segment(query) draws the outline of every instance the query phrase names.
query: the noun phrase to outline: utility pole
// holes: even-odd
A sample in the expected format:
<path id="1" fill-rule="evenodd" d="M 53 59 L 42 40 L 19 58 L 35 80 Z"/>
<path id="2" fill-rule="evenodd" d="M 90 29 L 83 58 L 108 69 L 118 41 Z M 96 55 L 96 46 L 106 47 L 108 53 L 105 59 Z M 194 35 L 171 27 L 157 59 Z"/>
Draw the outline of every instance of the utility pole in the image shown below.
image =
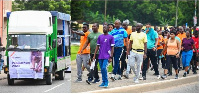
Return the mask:
<path id="1" fill-rule="evenodd" d="M 178 14 L 178 0 L 177 0 L 176 7 L 176 18 L 175 27 L 177 27 Z"/>
<path id="2" fill-rule="evenodd" d="M 105 0 L 105 13 L 104 22 L 106 22 L 106 14 L 107 4 L 107 0 Z"/>
<path id="3" fill-rule="evenodd" d="M 195 0 L 195 16 L 193 18 L 194 22 L 194 26 L 196 26 L 197 22 L 196 11 L 196 6 L 197 0 Z"/>

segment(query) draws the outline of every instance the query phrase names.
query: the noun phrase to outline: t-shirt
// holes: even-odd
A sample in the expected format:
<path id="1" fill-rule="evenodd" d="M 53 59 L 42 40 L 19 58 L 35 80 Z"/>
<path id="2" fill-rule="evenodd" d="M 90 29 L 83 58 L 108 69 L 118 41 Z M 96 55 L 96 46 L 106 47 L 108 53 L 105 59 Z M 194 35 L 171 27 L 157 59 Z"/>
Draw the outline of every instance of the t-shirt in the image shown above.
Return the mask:
<path id="1" fill-rule="evenodd" d="M 156 43 L 155 38 L 158 38 L 158 35 L 156 31 L 152 30 L 151 30 L 146 34 L 147 36 L 147 42 L 148 40 L 147 45 L 147 49 L 153 49 L 151 48 L 155 47 L 155 41 Z M 146 32 L 147 31 L 143 32 L 146 33 Z M 151 38 L 154 37 L 153 39 Z M 152 29 L 152 28 L 151 27 L 151 29 Z"/>
<path id="2" fill-rule="evenodd" d="M 97 45 L 101 46 L 98 48 L 100 48 L 99 51 L 99 55 L 98 59 L 109 59 L 110 58 L 111 50 L 111 46 L 112 46 L 116 45 L 114 43 L 114 37 L 108 34 L 109 35 L 105 35 L 103 34 L 99 36 L 97 41 Z"/>
<path id="3" fill-rule="evenodd" d="M 179 37 L 175 36 L 175 40 L 176 38 L 181 44 L 181 41 Z"/>
<path id="4" fill-rule="evenodd" d="M 182 41 L 185 37 L 186 39 L 186 33 L 184 31 L 183 34 L 180 33 L 176 36 L 180 38 L 181 42 L 182 45 Z"/>
<path id="5" fill-rule="evenodd" d="M 133 41 L 132 48 L 133 49 L 143 49 L 144 51 L 144 43 L 148 42 L 147 41 L 147 38 L 146 34 L 142 32 L 138 33 L 136 32 L 132 32 L 130 37 L 130 41 Z M 131 50 L 134 52 L 140 54 L 144 54 L 144 52 L 138 52 L 134 50 Z"/>
<path id="6" fill-rule="evenodd" d="M 184 38 L 182 42 L 183 50 L 184 51 L 192 50 L 193 49 L 192 46 L 194 43 L 194 41 L 191 37 L 190 39 Z"/>
<path id="7" fill-rule="evenodd" d="M 114 28 L 116 29 L 114 29 L 110 32 L 108 33 L 114 37 L 115 47 L 123 47 L 124 45 L 124 38 L 127 38 L 128 36 L 128 35 L 125 29 L 121 27 L 118 29 Z"/>
<path id="8" fill-rule="evenodd" d="M 84 33 L 85 35 L 86 36 L 81 36 L 80 41 L 80 47 L 78 53 L 78 54 L 82 54 L 80 52 L 83 47 L 83 46 L 87 40 L 87 38 L 90 33 L 89 31 L 88 31 Z M 88 44 L 88 45 L 83 51 L 83 54 L 89 54 L 90 52 L 90 46 L 89 46 L 91 44 Z"/>
<path id="9" fill-rule="evenodd" d="M 90 53 L 93 54 L 94 54 L 96 48 L 97 42 L 97 38 L 98 40 L 99 35 L 103 34 L 99 32 L 95 33 L 93 32 L 89 34 L 87 38 L 89 40 L 90 44 Z M 98 52 L 97 51 L 97 53 L 98 53 Z"/>
<path id="10" fill-rule="evenodd" d="M 194 40 L 195 47 L 197 50 L 198 53 L 199 51 L 199 37 L 196 38 L 194 37 L 191 38 Z M 195 52 L 194 48 L 193 51 L 194 52 Z"/>
<path id="11" fill-rule="evenodd" d="M 157 49 L 163 49 L 163 45 L 159 43 L 164 41 L 164 39 L 162 35 L 159 35 L 158 38 L 158 44 L 156 45 L 158 45 Z"/>
<path id="12" fill-rule="evenodd" d="M 128 28 L 127 27 L 127 31 L 126 29 L 128 36 L 132 33 L 132 29 Z M 125 39 L 124 40 L 124 46 L 126 46 Z M 127 40 L 129 41 L 128 37 Z M 129 42 L 128 41 L 128 43 L 129 43 Z"/>

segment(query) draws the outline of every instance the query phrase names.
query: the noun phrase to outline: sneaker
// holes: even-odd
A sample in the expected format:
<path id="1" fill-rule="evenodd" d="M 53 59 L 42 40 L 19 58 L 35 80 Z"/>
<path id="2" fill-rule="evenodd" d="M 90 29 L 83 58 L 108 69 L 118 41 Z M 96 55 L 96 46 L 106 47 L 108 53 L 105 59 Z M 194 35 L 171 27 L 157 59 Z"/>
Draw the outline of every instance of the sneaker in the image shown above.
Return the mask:
<path id="1" fill-rule="evenodd" d="M 99 84 L 99 87 L 104 87 L 105 84 L 103 82 L 100 86 Z"/>
<path id="2" fill-rule="evenodd" d="M 129 75 L 127 74 L 123 76 L 127 79 L 129 79 Z"/>
<path id="3" fill-rule="evenodd" d="M 138 79 L 135 79 L 134 83 L 135 81 L 135 83 L 139 83 Z"/>
<path id="4" fill-rule="evenodd" d="M 163 79 L 167 79 L 167 77 L 168 76 L 164 75 L 160 77 Z"/>
<path id="5" fill-rule="evenodd" d="M 104 84 L 105 89 L 106 88 L 110 85 L 109 84 L 108 82 Z"/>
<path id="6" fill-rule="evenodd" d="M 195 74 L 197 74 L 197 72 L 192 73 Z"/>
<path id="7" fill-rule="evenodd" d="M 146 77 L 144 76 L 140 78 L 138 79 L 140 80 L 146 80 Z"/>
<path id="8" fill-rule="evenodd" d="M 121 76 L 119 75 L 118 79 L 116 80 L 122 80 Z"/>
<path id="9" fill-rule="evenodd" d="M 91 84 L 91 82 L 87 80 L 86 79 L 86 84 L 87 82 L 90 86 Z"/>
<path id="10" fill-rule="evenodd" d="M 185 72 L 183 76 L 184 77 L 186 77 L 187 73 Z"/>
<path id="11" fill-rule="evenodd" d="M 176 74 L 175 77 L 175 79 L 178 79 L 178 74 Z"/>
<path id="12" fill-rule="evenodd" d="M 172 76 L 171 72 L 170 74 L 169 72 L 168 76 Z"/>
<path id="13" fill-rule="evenodd" d="M 157 79 L 160 79 L 162 77 L 159 75 L 157 75 Z"/>
<path id="14" fill-rule="evenodd" d="M 91 82 L 92 82 L 93 78 L 88 77 L 88 81 Z"/>
<path id="15" fill-rule="evenodd" d="M 95 79 L 92 83 L 99 83 L 101 81 L 99 79 Z"/>
<path id="16" fill-rule="evenodd" d="M 189 74 L 189 70 L 190 71 L 188 68 L 187 74 Z"/>
<path id="17" fill-rule="evenodd" d="M 109 78 L 113 81 L 117 80 L 113 77 L 111 77 Z"/>
<path id="18" fill-rule="evenodd" d="M 82 82 L 82 79 L 78 79 L 74 82 Z"/>

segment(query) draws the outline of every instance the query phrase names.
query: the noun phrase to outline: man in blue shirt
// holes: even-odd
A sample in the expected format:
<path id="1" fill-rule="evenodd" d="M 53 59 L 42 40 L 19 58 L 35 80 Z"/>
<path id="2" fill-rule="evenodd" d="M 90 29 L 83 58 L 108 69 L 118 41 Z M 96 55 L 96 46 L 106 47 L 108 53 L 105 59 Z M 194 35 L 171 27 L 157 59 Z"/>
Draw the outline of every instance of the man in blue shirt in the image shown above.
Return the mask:
<path id="1" fill-rule="evenodd" d="M 142 80 L 146 80 L 146 74 L 148 63 L 149 57 L 151 61 L 151 62 L 153 66 L 154 72 L 155 70 L 155 76 L 156 74 L 159 80 L 160 78 L 159 71 L 158 71 L 157 56 L 156 52 L 158 41 L 158 36 L 157 32 L 152 29 L 154 28 L 151 28 L 151 24 L 149 22 L 148 24 L 147 22 L 146 27 L 144 34 L 145 32 L 147 36 L 147 54 L 146 52 L 147 57 L 143 62 L 142 76 L 143 77 L 139 79 Z"/>
<path id="2" fill-rule="evenodd" d="M 113 53 L 114 59 L 114 66 L 113 73 L 111 78 L 113 81 L 117 79 L 117 80 L 121 80 L 121 73 L 119 61 L 121 60 L 119 60 L 121 56 L 123 47 L 124 47 L 124 40 L 125 38 L 125 43 L 127 46 L 126 46 L 128 50 L 128 42 L 127 39 L 128 35 L 126 31 L 122 26 L 121 28 L 121 24 L 120 20 L 116 20 L 115 23 L 115 28 L 110 32 L 108 33 L 114 37 L 115 46 L 114 47 L 114 55 Z M 126 52 L 126 55 L 128 55 L 128 52 Z M 119 75 L 116 75 L 117 74 Z"/>

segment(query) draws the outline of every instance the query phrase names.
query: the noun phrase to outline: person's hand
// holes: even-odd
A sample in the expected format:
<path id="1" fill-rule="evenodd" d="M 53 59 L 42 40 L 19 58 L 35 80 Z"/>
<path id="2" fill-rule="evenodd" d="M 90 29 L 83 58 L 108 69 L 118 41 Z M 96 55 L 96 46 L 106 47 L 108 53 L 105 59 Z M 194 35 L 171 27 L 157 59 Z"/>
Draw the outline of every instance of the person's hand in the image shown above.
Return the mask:
<path id="1" fill-rule="evenodd" d="M 147 58 L 146 54 L 144 54 L 143 57 L 145 60 Z"/>
<path id="2" fill-rule="evenodd" d="M 109 63 L 112 62 L 112 58 L 109 58 Z"/>
<path id="3" fill-rule="evenodd" d="M 95 59 L 95 55 L 92 59 L 93 62 Z"/>
<path id="4" fill-rule="evenodd" d="M 83 51 L 83 50 L 81 50 L 80 52 L 82 55 Z"/>
<path id="5" fill-rule="evenodd" d="M 128 51 L 125 53 L 128 55 L 130 55 L 130 52 Z"/>
<path id="6" fill-rule="evenodd" d="M 179 58 L 179 52 L 176 56 L 176 58 Z"/>
<path id="7" fill-rule="evenodd" d="M 153 47 L 153 51 L 156 51 L 156 49 L 157 48 Z"/>

